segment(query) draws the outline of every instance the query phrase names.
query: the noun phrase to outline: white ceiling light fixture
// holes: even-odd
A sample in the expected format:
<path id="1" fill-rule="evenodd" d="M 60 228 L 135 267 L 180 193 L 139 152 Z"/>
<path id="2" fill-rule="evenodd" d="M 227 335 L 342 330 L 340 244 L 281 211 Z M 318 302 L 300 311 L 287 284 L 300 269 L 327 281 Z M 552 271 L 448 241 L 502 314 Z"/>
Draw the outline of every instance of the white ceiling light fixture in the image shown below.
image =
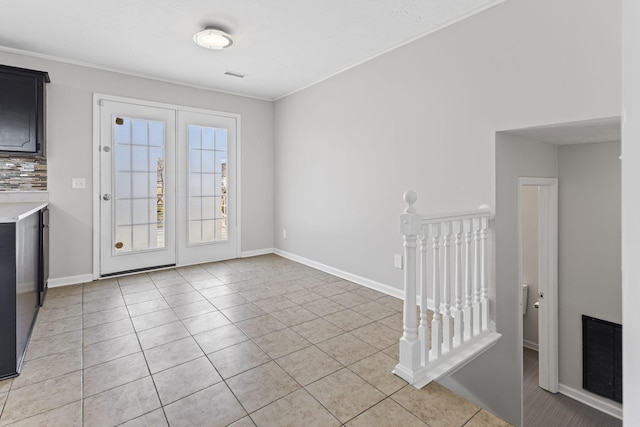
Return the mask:
<path id="1" fill-rule="evenodd" d="M 231 35 L 215 27 L 206 27 L 206 28 L 194 34 L 193 39 L 198 46 L 209 49 L 221 50 L 222 49 L 227 48 L 233 44 L 233 39 Z"/>

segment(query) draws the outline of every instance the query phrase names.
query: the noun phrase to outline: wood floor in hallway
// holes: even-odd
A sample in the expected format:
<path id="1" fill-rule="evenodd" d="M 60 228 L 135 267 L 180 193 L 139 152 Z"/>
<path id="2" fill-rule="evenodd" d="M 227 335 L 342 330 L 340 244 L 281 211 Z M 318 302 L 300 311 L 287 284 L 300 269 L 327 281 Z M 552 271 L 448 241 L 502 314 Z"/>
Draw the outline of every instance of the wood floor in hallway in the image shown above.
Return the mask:
<path id="1" fill-rule="evenodd" d="M 622 426 L 622 421 L 572 399 L 560 393 L 552 394 L 538 387 L 538 352 L 524 347 L 523 355 L 524 409 L 524 427 L 615 427 Z"/>

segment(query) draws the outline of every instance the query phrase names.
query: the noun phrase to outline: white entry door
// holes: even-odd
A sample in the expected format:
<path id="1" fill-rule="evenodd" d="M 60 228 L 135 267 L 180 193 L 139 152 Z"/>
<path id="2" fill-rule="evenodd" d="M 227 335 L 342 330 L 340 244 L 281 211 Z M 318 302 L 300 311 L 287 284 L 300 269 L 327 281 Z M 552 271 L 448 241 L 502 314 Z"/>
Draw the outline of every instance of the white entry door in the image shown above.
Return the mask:
<path id="1" fill-rule="evenodd" d="M 180 142 L 178 152 L 178 217 L 184 219 L 179 222 L 178 264 L 184 265 L 235 258 L 237 254 L 237 169 L 236 149 L 237 145 L 237 117 L 199 112 L 178 111 L 178 138 Z"/>
<path id="2" fill-rule="evenodd" d="M 175 222 L 175 110 L 102 100 L 100 106 L 100 276 L 159 266 L 175 265 L 176 261 Z"/>

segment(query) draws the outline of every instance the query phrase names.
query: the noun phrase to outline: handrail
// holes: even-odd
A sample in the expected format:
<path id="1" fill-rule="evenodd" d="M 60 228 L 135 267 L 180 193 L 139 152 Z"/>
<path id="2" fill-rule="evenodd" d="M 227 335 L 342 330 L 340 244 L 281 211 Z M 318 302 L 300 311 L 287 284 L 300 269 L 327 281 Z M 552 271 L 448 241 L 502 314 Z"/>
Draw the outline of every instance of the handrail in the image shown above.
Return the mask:
<path id="1" fill-rule="evenodd" d="M 477 209 L 451 213 L 424 214 L 420 214 L 420 221 L 422 225 L 452 221 L 456 221 L 480 218 L 486 218 L 490 220 L 493 220 L 495 216 L 495 208 L 490 205 L 484 204 Z"/>

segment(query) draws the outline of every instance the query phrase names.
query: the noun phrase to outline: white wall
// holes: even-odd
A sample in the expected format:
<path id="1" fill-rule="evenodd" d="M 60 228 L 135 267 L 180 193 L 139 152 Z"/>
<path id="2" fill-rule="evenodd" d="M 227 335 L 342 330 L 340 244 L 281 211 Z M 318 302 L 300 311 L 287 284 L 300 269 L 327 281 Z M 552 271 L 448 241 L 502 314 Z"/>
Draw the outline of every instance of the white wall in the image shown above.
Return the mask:
<path id="1" fill-rule="evenodd" d="M 640 365 L 637 360 L 640 353 L 640 311 L 637 306 L 640 299 L 640 248 L 638 244 L 640 240 L 640 197 L 638 197 L 638 184 L 640 180 L 640 28 L 637 19 L 640 14 L 640 3 L 636 0 L 622 0 L 623 82 L 623 107 L 624 111 L 622 135 L 622 208 L 623 318 L 623 399 L 633 404 L 624 404 L 624 425 L 629 427 L 640 425 L 640 405 L 635 403 L 640 401 Z"/>
<path id="2" fill-rule="evenodd" d="M 507 401 L 512 416 L 518 416 L 507 421 L 520 425 L 522 394 L 522 347 L 523 331 L 517 327 L 521 324 L 516 316 L 520 315 L 519 303 L 521 296 L 521 284 L 519 280 L 518 205 L 518 177 L 529 177 L 553 178 L 558 176 L 557 153 L 557 146 L 542 143 L 526 138 L 498 132 L 496 139 L 496 213 L 495 223 L 496 243 L 497 318 L 503 338 L 498 344 L 502 347 L 499 354 L 488 355 L 483 362 L 485 369 L 493 373 L 492 383 L 498 381 L 501 387 L 507 387 L 510 394 L 501 397 Z M 506 375 L 513 376 L 508 380 L 503 380 Z M 518 412 L 514 414 L 514 406 L 518 406 Z"/>
<path id="3" fill-rule="evenodd" d="M 410 188 L 418 192 L 417 208 L 423 212 L 456 210 L 495 202 L 495 130 L 614 116 L 620 113 L 620 1 L 544 1 L 511 0 L 478 15 L 370 61 L 308 89 L 275 102 L 276 215 L 275 247 L 400 289 L 401 272 L 392 268 L 393 253 L 400 253 L 401 241 L 398 229 L 398 214 L 403 209 L 401 194 Z M 498 346 L 455 376 L 473 394 L 509 422 L 520 423 L 520 332 L 515 331 L 517 308 L 516 280 L 498 283 L 498 329 L 504 335 Z M 287 240 L 281 238 L 281 229 L 287 228 Z M 479 366 L 486 372 L 473 376 Z"/>
<path id="4" fill-rule="evenodd" d="M 51 204 L 51 280 L 92 273 L 92 94 L 96 92 L 192 107 L 204 108 L 242 114 L 242 173 L 241 177 L 242 193 L 242 234 L 241 251 L 273 248 L 273 103 L 172 84 L 48 60 L 0 52 L 0 64 L 40 70 L 49 72 L 51 81 L 47 88 L 47 143 L 49 200 Z M 87 190 L 71 190 L 72 177 L 87 177 Z"/>
<path id="5" fill-rule="evenodd" d="M 522 206 L 521 211 L 522 237 L 522 273 L 523 283 L 529 284 L 528 294 L 527 311 L 523 318 L 523 338 L 526 347 L 528 345 L 537 348 L 538 344 L 538 310 L 534 308 L 534 304 L 538 299 L 538 198 L 538 186 L 524 186 L 521 190 L 521 202 Z"/>
<path id="6" fill-rule="evenodd" d="M 621 256 L 620 142 L 599 143 L 562 146 L 558 147 L 559 201 L 558 251 L 559 261 L 558 277 L 559 321 L 559 382 L 582 392 L 582 314 L 616 323 L 622 323 Z M 615 402 L 592 395 L 596 399 L 618 406 Z"/>

